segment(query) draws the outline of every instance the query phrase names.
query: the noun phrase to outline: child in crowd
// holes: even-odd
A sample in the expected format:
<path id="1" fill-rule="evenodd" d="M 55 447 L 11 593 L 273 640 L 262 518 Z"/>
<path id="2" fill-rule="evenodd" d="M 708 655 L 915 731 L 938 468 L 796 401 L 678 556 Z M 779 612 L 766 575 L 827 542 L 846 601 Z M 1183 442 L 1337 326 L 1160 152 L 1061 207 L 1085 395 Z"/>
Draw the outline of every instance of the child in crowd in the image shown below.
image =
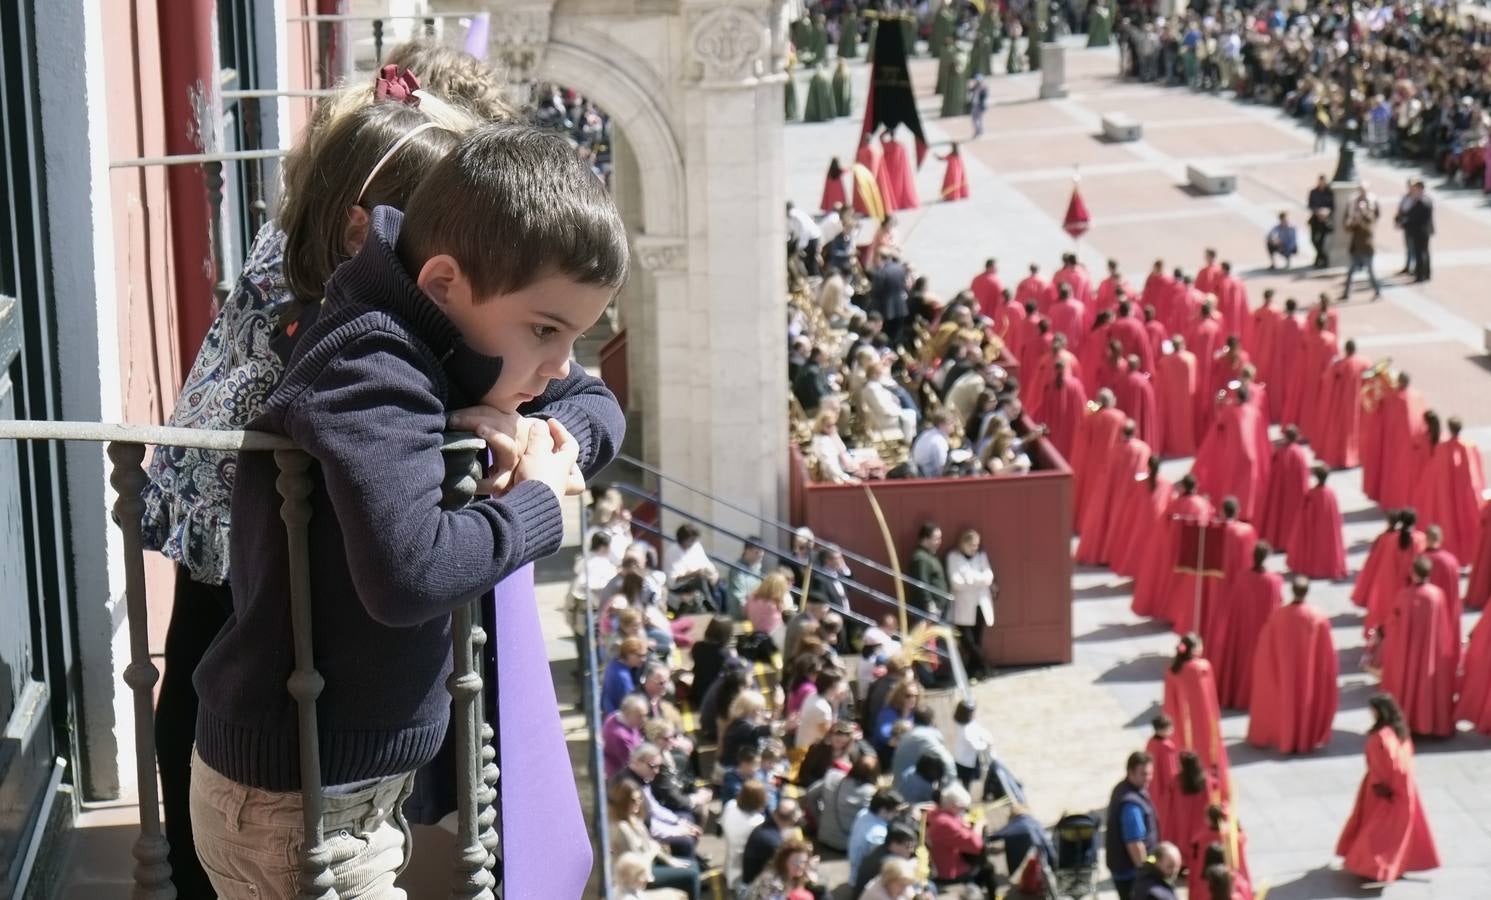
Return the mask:
<path id="1" fill-rule="evenodd" d="M 508 123 L 480 129 L 431 169 L 402 212 L 384 205 L 373 209 L 362 249 L 332 275 L 319 316 L 300 336 L 287 370 L 255 426 L 291 437 L 316 463 L 302 473 L 310 481 L 307 578 L 315 606 L 316 665 L 325 682 L 319 698 L 320 772 L 300 771 L 296 703 L 285 688 L 293 670 L 288 539 L 275 484 L 281 472 L 270 454 L 245 454 L 235 477 L 232 536 L 234 613 L 199 665 L 195 683 L 201 700 L 191 778 L 191 808 L 199 855 L 219 895 L 240 897 L 242 884 L 256 885 L 260 897 L 291 897 L 296 891 L 295 857 L 304 842 L 301 779 L 314 777 L 324 787 L 325 863 L 338 894 L 401 897 L 391 883 L 410 853 L 401 808 L 416 769 L 434 757 L 449 724 L 450 614 L 525 564 L 555 551 L 563 534 L 560 498 L 583 490 L 583 480 L 610 461 L 625 429 L 617 402 L 599 381 L 570 366 L 573 343 L 604 312 L 625 279 L 629 252 L 623 223 L 604 188 L 560 136 Z M 483 485 L 495 495 L 454 511 L 440 507 L 446 465 L 439 448 L 447 425 L 476 431 L 490 446 L 496 464 Z"/>
<path id="2" fill-rule="evenodd" d="M 757 746 L 747 745 L 739 749 L 736 766 L 725 770 L 718 799 L 722 802 L 726 803 L 735 798 L 744 784 L 751 781 L 762 781 L 761 764 L 762 752 Z"/>
<path id="3" fill-rule="evenodd" d="M 789 766 L 785 744 L 780 738 L 773 737 L 765 740 L 761 743 L 759 773 L 758 778 L 767 788 L 767 809 L 774 812 L 781 796 L 782 785 L 787 781 Z"/>
<path id="4" fill-rule="evenodd" d="M 985 775 L 993 755 L 993 739 L 989 731 L 975 719 L 976 707 L 972 700 L 962 700 L 956 706 L 954 716 L 957 729 L 953 752 L 958 779 L 966 789 L 972 790 L 972 783 Z"/>
<path id="5" fill-rule="evenodd" d="M 1179 842 L 1187 839 L 1174 831 L 1173 808 L 1175 793 L 1175 783 L 1179 773 L 1179 751 L 1174 738 L 1174 722 L 1168 714 L 1161 712 L 1152 719 L 1153 733 L 1146 745 L 1146 751 L 1153 759 L 1154 773 L 1150 783 L 1149 790 L 1158 821 L 1161 836 L 1165 839 Z"/>

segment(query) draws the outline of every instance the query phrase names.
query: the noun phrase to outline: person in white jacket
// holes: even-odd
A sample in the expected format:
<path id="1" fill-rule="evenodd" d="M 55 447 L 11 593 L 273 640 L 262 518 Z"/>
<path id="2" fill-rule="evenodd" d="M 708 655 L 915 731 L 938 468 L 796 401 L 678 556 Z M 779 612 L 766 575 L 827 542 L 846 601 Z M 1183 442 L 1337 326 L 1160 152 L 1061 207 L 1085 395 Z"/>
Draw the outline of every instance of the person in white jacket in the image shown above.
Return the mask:
<path id="1" fill-rule="evenodd" d="M 948 620 L 958 628 L 960 653 L 970 674 L 982 674 L 986 668 L 981 650 L 983 629 L 994 624 L 995 576 L 988 557 L 981 548 L 981 537 L 977 531 L 970 529 L 963 531 L 956 546 L 946 557 L 946 569 L 952 596 Z"/>

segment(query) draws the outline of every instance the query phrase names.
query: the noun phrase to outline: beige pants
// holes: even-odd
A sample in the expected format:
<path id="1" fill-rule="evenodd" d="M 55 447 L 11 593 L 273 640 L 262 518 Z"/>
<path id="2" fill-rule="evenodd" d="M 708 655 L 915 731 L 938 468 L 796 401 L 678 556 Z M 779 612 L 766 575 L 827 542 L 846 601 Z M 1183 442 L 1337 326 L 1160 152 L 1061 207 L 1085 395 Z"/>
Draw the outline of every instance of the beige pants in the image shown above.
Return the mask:
<path id="1" fill-rule="evenodd" d="M 221 900 L 292 900 L 297 896 L 301 849 L 304 840 L 303 806 L 299 792 L 271 792 L 239 784 L 211 769 L 193 750 L 191 770 L 191 819 L 198 857 Z M 386 779 L 356 792 L 323 796 L 323 833 L 337 897 L 349 900 L 405 900 L 406 892 L 393 886 L 396 877 L 407 866 L 412 840 L 402 807 L 413 785 L 413 773 Z"/>

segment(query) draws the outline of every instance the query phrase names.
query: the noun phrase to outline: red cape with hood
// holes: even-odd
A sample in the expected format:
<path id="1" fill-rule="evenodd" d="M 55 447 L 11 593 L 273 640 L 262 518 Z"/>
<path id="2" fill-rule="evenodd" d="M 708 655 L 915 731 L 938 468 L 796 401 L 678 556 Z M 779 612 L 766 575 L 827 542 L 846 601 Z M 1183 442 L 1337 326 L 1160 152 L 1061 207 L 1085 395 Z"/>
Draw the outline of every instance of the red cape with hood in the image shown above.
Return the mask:
<path id="1" fill-rule="evenodd" d="M 1327 745 L 1339 700 L 1338 663 L 1328 618 L 1320 611 L 1301 601 L 1275 609 L 1257 635 L 1253 660 L 1247 741 L 1254 746 L 1274 748 L 1286 753 L 1306 753 Z"/>

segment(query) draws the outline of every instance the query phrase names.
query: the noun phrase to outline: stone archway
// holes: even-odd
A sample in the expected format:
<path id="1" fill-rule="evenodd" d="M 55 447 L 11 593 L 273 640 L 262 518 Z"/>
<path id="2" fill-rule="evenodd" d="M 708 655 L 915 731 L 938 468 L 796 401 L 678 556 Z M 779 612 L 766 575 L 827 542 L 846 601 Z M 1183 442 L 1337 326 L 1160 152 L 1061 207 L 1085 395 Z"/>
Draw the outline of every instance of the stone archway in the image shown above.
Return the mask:
<path id="1" fill-rule="evenodd" d="M 784 509 L 786 485 L 786 358 L 783 248 L 785 244 L 782 93 L 780 0 L 485 0 L 490 11 L 493 58 L 507 65 L 510 79 L 536 79 L 565 85 L 591 98 L 608 112 L 636 169 L 640 224 L 631 235 L 638 284 L 627 295 L 629 370 L 645 456 L 670 474 L 769 517 Z M 760 527 L 724 507 L 673 497 L 692 510 L 747 534 Z"/>

